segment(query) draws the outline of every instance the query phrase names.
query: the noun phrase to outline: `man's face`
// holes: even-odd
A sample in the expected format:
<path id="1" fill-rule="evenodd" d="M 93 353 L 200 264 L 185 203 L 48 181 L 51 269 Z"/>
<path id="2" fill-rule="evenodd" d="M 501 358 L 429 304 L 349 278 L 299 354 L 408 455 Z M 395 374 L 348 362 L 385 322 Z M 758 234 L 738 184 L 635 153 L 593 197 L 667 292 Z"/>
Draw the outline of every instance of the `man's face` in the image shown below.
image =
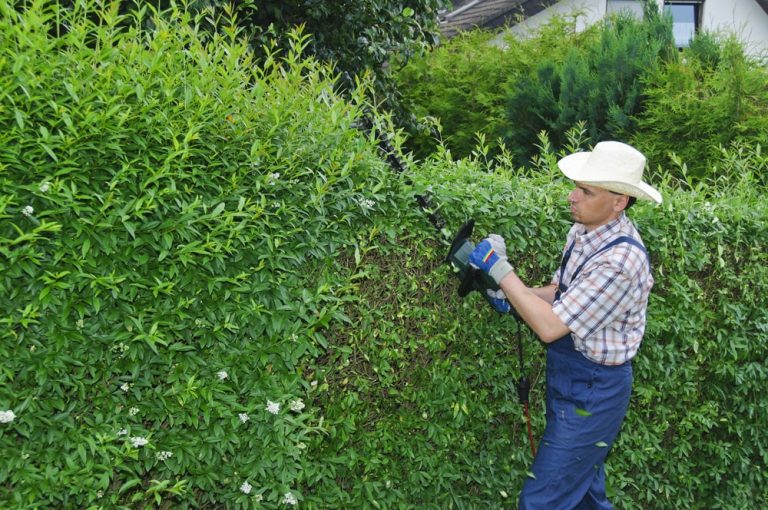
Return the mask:
<path id="1" fill-rule="evenodd" d="M 574 221 L 584 224 L 586 230 L 590 231 L 609 222 L 618 217 L 626 205 L 626 196 L 613 193 L 609 191 L 579 182 L 574 182 L 575 188 L 567 195 Z"/>

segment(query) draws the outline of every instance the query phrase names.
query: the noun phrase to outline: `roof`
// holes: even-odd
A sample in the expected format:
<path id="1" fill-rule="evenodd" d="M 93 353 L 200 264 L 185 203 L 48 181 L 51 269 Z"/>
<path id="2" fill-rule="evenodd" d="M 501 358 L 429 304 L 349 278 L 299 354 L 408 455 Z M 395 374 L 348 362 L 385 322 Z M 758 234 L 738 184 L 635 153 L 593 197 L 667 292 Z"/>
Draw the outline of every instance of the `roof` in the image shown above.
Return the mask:
<path id="1" fill-rule="evenodd" d="M 534 15 L 558 1 L 554 0 L 464 0 L 454 2 L 454 9 L 441 17 L 441 31 L 445 37 L 452 37 L 463 31 L 471 30 L 478 27 L 491 28 L 503 26 Z M 767 4 L 768 0 L 761 0 Z"/>
<path id="2" fill-rule="evenodd" d="M 767 15 L 768 13 L 768 0 L 756 0 L 756 1 L 762 8 L 766 13 Z"/>

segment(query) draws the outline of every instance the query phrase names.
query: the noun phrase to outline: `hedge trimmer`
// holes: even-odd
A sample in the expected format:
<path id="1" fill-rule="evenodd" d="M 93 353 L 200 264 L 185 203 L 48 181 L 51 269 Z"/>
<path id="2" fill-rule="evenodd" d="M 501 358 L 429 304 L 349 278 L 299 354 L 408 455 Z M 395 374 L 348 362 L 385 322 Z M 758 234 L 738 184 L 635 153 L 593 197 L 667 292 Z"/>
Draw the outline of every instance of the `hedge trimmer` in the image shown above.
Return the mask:
<path id="1" fill-rule="evenodd" d="M 460 282 L 457 291 L 458 295 L 462 298 L 474 291 L 479 292 L 493 306 L 492 295 L 500 291 L 499 287 L 491 277 L 469 263 L 469 256 L 476 247 L 470 240 L 475 223 L 473 218 L 459 228 L 451 243 L 445 262 L 452 266 Z M 391 143 L 388 135 L 375 126 L 369 115 L 364 115 L 357 126 L 373 134 L 378 142 L 378 147 L 390 167 L 398 174 L 402 174 L 406 168 Z M 517 382 L 518 399 L 523 406 L 532 453 L 535 457 L 536 452 L 532 429 L 529 406 L 530 380 L 523 374 Z M 430 197 L 422 195 L 416 195 L 416 200 L 422 210 L 438 233 L 443 234 L 446 222 L 438 213 L 430 208 L 431 202 Z M 517 337 L 518 351 L 521 373 L 524 369 L 524 352 L 521 334 L 521 325 L 523 321 L 510 305 L 510 314 L 515 318 L 517 325 Z"/>
<path id="2" fill-rule="evenodd" d="M 445 261 L 453 266 L 460 281 L 457 293 L 462 298 L 473 291 L 478 291 L 491 304 L 490 293 L 498 291 L 499 287 L 490 276 L 471 265 L 468 260 L 475 246 L 469 239 L 474 229 L 474 220 L 470 218 L 459 230 L 453 240 Z M 517 382 L 518 400 L 523 406 L 531 449 L 534 458 L 536 453 L 535 444 L 533 437 L 529 405 L 530 379 L 523 373 Z M 516 320 L 517 330 L 516 334 L 520 367 L 522 373 L 524 369 L 524 351 L 521 333 L 522 320 L 511 306 L 510 313 Z"/>

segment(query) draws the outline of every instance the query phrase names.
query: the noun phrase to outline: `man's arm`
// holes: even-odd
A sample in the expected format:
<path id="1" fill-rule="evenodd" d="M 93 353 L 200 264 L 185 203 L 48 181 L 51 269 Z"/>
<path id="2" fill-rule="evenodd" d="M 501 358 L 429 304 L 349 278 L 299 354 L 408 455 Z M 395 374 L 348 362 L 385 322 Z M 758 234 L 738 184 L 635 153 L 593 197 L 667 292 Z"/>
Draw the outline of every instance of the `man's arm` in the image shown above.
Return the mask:
<path id="1" fill-rule="evenodd" d="M 512 270 L 503 279 L 499 284 L 509 301 L 521 317 L 543 342 L 550 343 L 561 338 L 571 331 L 552 310 L 552 305 L 556 289 L 554 285 L 538 288 L 527 288 Z"/>
<path id="2" fill-rule="evenodd" d="M 545 301 L 551 305 L 554 301 L 554 297 L 556 292 L 557 287 L 554 283 L 544 287 L 528 288 L 532 293 Z"/>
<path id="3" fill-rule="evenodd" d="M 525 286 L 515 273 L 512 267 L 507 261 L 506 248 L 503 238 L 494 234 L 485 239 L 478 244 L 469 256 L 469 263 L 485 272 L 497 283 L 509 302 L 528 325 L 545 343 L 550 343 L 568 334 L 570 330 L 553 311 L 552 306 L 555 293 L 555 287 L 551 285 L 540 289 L 531 289 Z"/>

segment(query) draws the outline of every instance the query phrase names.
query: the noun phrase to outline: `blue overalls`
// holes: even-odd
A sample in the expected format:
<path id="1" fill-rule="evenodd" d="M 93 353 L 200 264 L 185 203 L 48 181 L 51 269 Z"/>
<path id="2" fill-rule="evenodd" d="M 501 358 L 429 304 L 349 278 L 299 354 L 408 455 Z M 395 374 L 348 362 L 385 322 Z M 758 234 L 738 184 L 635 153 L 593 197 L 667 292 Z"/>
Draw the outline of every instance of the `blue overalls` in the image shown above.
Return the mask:
<path id="1" fill-rule="evenodd" d="M 520 495 L 519 510 L 534 510 L 613 509 L 606 496 L 604 462 L 621 426 L 629 404 L 633 377 L 631 361 L 615 366 L 597 364 L 575 350 L 572 338 L 569 334 L 548 345 L 547 352 L 546 425 L 535 459 Z M 571 283 L 589 259 L 617 244 L 626 242 L 638 247 L 647 255 L 644 247 L 632 237 L 622 236 L 599 248 L 582 263 L 571 277 Z M 555 295 L 555 302 L 568 287 L 562 283 L 562 276 L 574 246 L 572 243 L 564 255 L 560 268 L 561 281 Z"/>

